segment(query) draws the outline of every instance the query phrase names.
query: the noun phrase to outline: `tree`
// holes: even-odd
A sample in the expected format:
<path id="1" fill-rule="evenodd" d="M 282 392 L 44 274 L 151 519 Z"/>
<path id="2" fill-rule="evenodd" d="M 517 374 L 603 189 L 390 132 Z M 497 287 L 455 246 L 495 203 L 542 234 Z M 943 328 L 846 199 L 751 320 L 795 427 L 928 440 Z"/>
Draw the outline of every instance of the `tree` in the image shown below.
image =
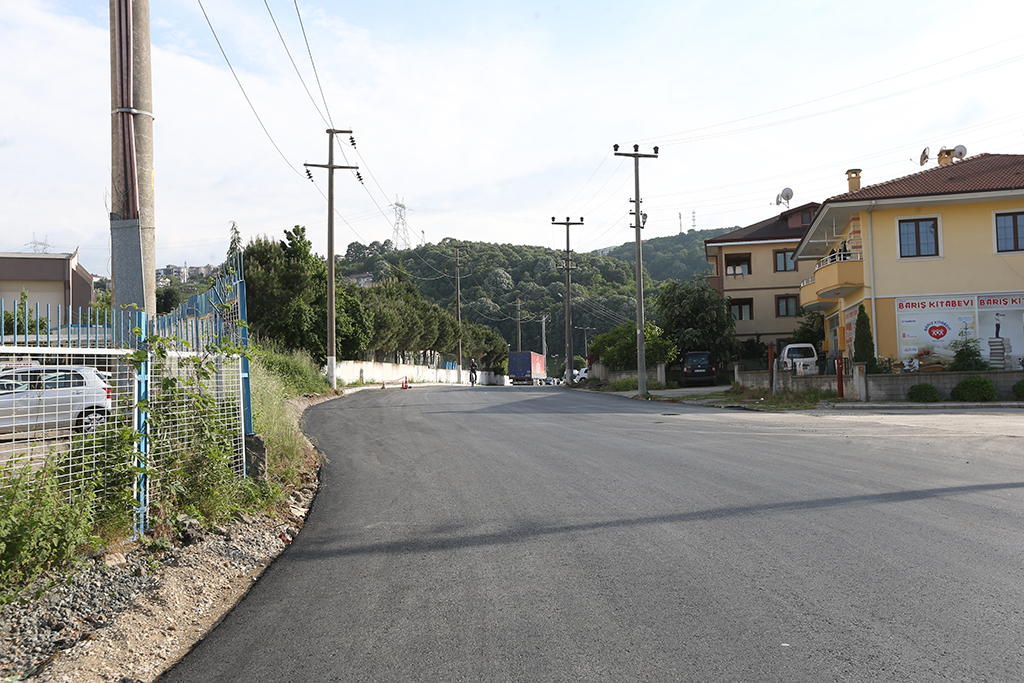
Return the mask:
<path id="1" fill-rule="evenodd" d="M 863 304 L 860 304 L 855 324 L 853 361 L 867 363 L 867 372 L 874 372 L 876 364 L 875 350 L 869 317 Z"/>
<path id="2" fill-rule="evenodd" d="M 636 367 L 638 361 L 637 352 L 637 327 L 635 323 L 624 323 L 608 332 L 595 337 L 590 344 L 590 355 L 600 358 L 603 363 L 610 366 Z M 673 341 L 665 336 L 662 330 L 650 321 L 645 321 L 645 359 L 649 366 L 659 362 L 672 362 L 677 356 L 677 350 Z"/>
<path id="3" fill-rule="evenodd" d="M 789 343 L 809 343 L 814 344 L 819 353 L 823 350 L 823 343 L 825 339 L 825 325 L 824 316 L 818 311 L 808 311 L 802 307 L 798 307 L 796 314 L 797 319 L 801 321 L 798 327 L 794 332 Z"/>
<path id="4" fill-rule="evenodd" d="M 265 237 L 253 239 L 245 249 L 248 322 L 255 334 L 277 341 L 287 349 L 305 349 L 319 362 L 326 360 L 327 294 L 326 265 L 314 252 L 302 225 L 285 231 L 285 240 L 275 242 Z M 334 356 L 349 358 L 365 349 L 371 335 L 373 316 L 352 293 L 352 289 L 340 288 L 335 297 L 336 347 Z"/>
<path id="5" fill-rule="evenodd" d="M 230 242 L 225 261 L 228 264 L 232 263 L 234 258 L 242 251 L 242 242 L 239 230 L 235 221 L 230 221 L 231 228 L 230 231 Z"/>
<path id="6" fill-rule="evenodd" d="M 176 286 L 170 286 L 157 289 L 156 296 L 156 312 L 159 314 L 166 314 L 175 310 L 182 301 L 181 292 Z"/>
<path id="7" fill-rule="evenodd" d="M 670 281 L 664 284 L 654 302 L 657 321 L 668 339 L 675 343 L 678 358 L 691 351 L 708 351 L 716 362 L 721 363 L 729 359 L 735 347 L 735 324 L 729 308 L 729 301 L 716 290 L 710 287 L 704 277 L 695 277 L 688 282 Z"/>

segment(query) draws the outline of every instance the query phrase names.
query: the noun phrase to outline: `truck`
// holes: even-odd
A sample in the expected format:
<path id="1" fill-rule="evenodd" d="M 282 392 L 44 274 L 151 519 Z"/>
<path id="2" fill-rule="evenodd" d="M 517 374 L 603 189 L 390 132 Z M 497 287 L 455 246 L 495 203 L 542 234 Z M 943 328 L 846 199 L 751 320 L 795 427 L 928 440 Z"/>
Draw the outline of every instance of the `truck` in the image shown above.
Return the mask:
<path id="1" fill-rule="evenodd" d="M 514 385 L 525 385 L 544 384 L 546 377 L 546 361 L 543 355 L 532 352 L 510 352 L 508 364 L 510 379 Z"/>

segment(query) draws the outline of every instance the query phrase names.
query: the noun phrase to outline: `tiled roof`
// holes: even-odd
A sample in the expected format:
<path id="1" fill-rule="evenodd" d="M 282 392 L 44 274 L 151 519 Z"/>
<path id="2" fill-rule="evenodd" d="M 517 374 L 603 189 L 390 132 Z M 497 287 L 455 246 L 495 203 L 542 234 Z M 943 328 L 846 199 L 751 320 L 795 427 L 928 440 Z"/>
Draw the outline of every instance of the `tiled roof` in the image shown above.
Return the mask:
<path id="1" fill-rule="evenodd" d="M 798 240 L 802 239 L 809 225 L 803 225 L 793 228 L 788 226 L 788 216 L 808 210 L 813 214 L 820 206 L 816 203 L 809 203 L 802 206 L 787 210 L 779 215 L 740 229 L 706 240 L 706 244 L 715 244 L 763 240 L 772 240 L 789 239 Z"/>
<path id="2" fill-rule="evenodd" d="M 1024 155 L 1005 155 L 983 153 L 943 166 L 939 166 L 907 176 L 864 187 L 857 191 L 843 194 L 827 199 L 828 203 L 967 193 L 1019 189 L 1024 188 Z"/>

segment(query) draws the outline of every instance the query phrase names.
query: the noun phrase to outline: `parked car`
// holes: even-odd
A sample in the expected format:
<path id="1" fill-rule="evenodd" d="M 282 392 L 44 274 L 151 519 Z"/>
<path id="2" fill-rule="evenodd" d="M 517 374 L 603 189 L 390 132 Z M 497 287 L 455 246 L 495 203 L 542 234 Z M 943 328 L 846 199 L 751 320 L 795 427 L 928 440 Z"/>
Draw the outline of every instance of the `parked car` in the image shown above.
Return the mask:
<path id="1" fill-rule="evenodd" d="M 717 383 L 717 379 L 716 368 L 711 360 L 710 353 L 706 351 L 688 352 L 684 357 L 682 371 L 682 385 L 687 386 L 693 383 L 697 383 L 704 382 L 713 385 Z"/>
<path id="2" fill-rule="evenodd" d="M 780 358 L 782 370 L 794 371 L 798 374 L 805 375 L 810 375 L 817 374 L 817 364 L 818 356 L 814 345 L 809 343 L 799 343 L 795 344 L 790 344 L 784 347 Z"/>
<path id="3" fill-rule="evenodd" d="M 108 381 L 110 375 L 88 366 L 31 366 L 0 371 L 0 433 L 71 428 L 86 432 L 95 430 L 107 420 L 112 410 L 112 388 Z"/>

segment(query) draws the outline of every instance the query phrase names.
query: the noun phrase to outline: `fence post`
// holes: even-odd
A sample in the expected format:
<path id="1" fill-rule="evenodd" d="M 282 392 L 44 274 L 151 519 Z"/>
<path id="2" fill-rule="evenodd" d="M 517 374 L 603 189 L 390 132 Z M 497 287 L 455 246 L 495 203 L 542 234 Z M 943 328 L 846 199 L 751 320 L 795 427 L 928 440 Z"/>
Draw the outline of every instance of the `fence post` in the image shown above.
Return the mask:
<path id="1" fill-rule="evenodd" d="M 839 400 L 844 398 L 844 388 L 843 361 L 842 357 L 837 357 L 835 360 L 836 364 L 837 386 L 837 392 Z"/>
<path id="2" fill-rule="evenodd" d="M 147 411 L 143 408 L 149 400 L 149 386 L 150 356 L 148 345 L 143 345 L 147 357 L 136 372 L 135 383 L 136 398 L 135 411 L 133 418 L 135 430 L 140 436 L 136 449 L 136 460 L 135 465 L 139 471 L 136 484 L 136 535 L 141 537 L 148 529 L 149 478 L 147 473 L 150 463 L 150 445 L 147 426 Z M 146 329 L 146 313 L 142 311 L 135 311 L 135 326 L 142 330 Z"/>

